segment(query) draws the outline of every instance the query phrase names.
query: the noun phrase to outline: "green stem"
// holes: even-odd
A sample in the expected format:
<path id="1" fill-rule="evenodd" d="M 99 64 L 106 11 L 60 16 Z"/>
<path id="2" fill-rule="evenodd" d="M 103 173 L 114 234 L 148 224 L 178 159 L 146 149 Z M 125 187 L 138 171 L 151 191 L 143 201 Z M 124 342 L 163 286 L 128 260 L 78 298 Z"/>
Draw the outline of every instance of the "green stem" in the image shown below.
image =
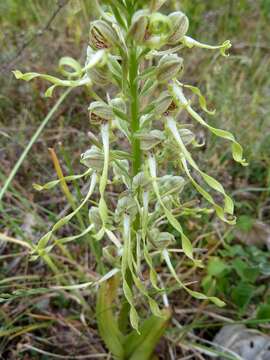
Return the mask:
<path id="1" fill-rule="evenodd" d="M 139 66 L 137 58 L 137 50 L 135 46 L 133 46 L 130 51 L 129 58 L 129 74 L 130 96 L 130 103 L 131 125 L 132 152 L 133 159 L 132 166 L 133 177 L 140 171 L 141 163 L 141 154 L 140 143 L 139 139 L 135 138 L 134 135 L 140 128 L 139 115 L 139 105 L 138 82 L 138 68 Z"/>
<path id="2" fill-rule="evenodd" d="M 128 62 L 127 66 L 129 82 L 129 90 L 130 108 L 131 124 L 130 128 L 131 132 L 132 160 L 132 174 L 133 178 L 140 170 L 141 168 L 141 154 L 140 141 L 135 138 L 134 134 L 140 129 L 139 106 L 139 98 L 138 79 L 138 75 L 139 65 L 137 57 L 137 49 L 135 45 L 131 44 L 128 58 Z M 120 329 L 124 333 L 126 333 L 129 322 L 129 316 L 130 306 L 126 300 L 124 300 L 120 313 L 119 320 Z M 140 220 L 138 215 L 133 223 L 132 227 L 134 231 L 132 235 L 134 241 L 134 236 L 139 228 Z M 131 290 L 133 286 L 133 281 L 131 271 L 127 270 L 126 276 L 126 280 Z M 123 90 L 125 89 L 125 85 L 123 82 Z"/>

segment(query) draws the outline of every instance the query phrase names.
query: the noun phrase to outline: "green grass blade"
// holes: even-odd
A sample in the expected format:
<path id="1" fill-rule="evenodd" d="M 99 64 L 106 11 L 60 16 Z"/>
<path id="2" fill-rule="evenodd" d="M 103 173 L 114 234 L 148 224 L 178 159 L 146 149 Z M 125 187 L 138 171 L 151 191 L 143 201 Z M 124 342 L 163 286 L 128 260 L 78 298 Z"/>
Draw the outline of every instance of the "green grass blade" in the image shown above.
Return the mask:
<path id="1" fill-rule="evenodd" d="M 0 191 L 0 203 L 9 186 L 19 169 L 26 157 L 33 145 L 36 141 L 49 121 L 50 121 L 53 116 L 67 96 L 70 93 L 71 89 L 67 89 L 62 95 L 44 119 L 35 133 L 30 140 L 27 146 L 16 163 L 11 172 Z"/>

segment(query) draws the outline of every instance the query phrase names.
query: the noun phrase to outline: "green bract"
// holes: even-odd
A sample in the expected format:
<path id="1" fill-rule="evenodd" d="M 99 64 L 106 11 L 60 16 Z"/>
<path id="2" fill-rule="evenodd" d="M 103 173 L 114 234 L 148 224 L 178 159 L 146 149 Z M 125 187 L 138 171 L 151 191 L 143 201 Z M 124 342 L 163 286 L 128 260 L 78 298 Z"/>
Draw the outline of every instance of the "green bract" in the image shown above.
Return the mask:
<path id="1" fill-rule="evenodd" d="M 158 296 L 154 298 L 153 294 L 166 292 L 159 280 L 153 259 L 157 253 L 161 256 L 178 285 L 190 295 L 198 299 L 209 300 L 220 306 L 225 305 L 221 300 L 203 294 L 188 287 L 178 278 L 170 258 L 170 246 L 178 246 L 174 241 L 178 238 L 182 253 L 192 266 L 203 266 L 194 254 L 192 243 L 183 229 L 181 216 L 188 213 L 181 201 L 182 192 L 188 181 L 220 219 L 230 224 L 235 224 L 234 204 L 220 183 L 201 169 L 192 156 L 193 147 L 197 147 L 196 134 L 182 125 L 182 113 L 186 112 L 190 119 L 217 136 L 231 142 L 233 159 L 244 166 L 243 149 L 230 132 L 212 127 L 197 111 L 188 94 L 190 91 L 197 96 L 201 108 L 207 115 L 213 115 L 214 111 L 208 109 L 205 98 L 196 86 L 179 82 L 185 61 L 176 52 L 183 47 L 191 48 L 196 47 L 214 50 L 218 49 L 224 57 L 231 45 L 228 40 L 219 46 L 210 46 L 199 42 L 187 36 L 189 21 L 185 14 L 177 12 L 167 15 L 157 12 L 165 1 L 153 0 L 144 6 L 144 1 L 107 1 L 104 8 L 97 2 L 101 18 L 90 23 L 90 38 L 86 62 L 83 67 L 74 59 L 67 57 L 60 59 L 59 69 L 65 79 L 34 73 L 23 74 L 19 71 L 14 71 L 16 78 L 28 81 L 39 77 L 52 83 L 46 94 L 51 96 L 56 86 L 72 87 L 89 86 L 94 99 L 89 105 L 90 125 L 99 129 L 99 135 L 90 134 L 91 146 L 81 155 L 81 163 L 88 168 L 84 174 L 66 177 L 66 181 L 90 178 L 88 193 L 78 207 L 57 222 L 49 232 L 43 236 L 33 249 L 33 259 L 48 256 L 57 240 L 57 231 L 66 224 L 84 207 L 88 208 L 88 225 L 83 233 L 60 240 L 63 244 L 78 238 L 87 232 L 91 232 L 92 240 L 105 262 L 102 267 L 102 280 L 121 272 L 122 293 L 128 304 L 130 323 L 135 330 L 140 331 L 140 321 L 137 309 L 138 293 L 146 301 L 155 317 L 162 317 Z M 56 180 L 42 186 L 34 185 L 37 190 L 49 189 L 59 184 L 61 180 Z M 100 324 L 105 342 L 110 346 L 110 340 L 106 334 L 106 325 Z M 115 335 L 121 345 L 123 340 L 113 321 Z M 190 209 L 196 213 L 206 211 L 205 207 Z M 142 277 L 142 271 L 147 267 L 149 271 L 149 277 Z M 103 298 L 99 302 L 99 308 L 107 301 Z M 113 349 L 121 358 L 122 350 Z M 107 317 L 99 316 L 101 323 Z M 169 233 L 168 229 L 174 229 L 174 234 Z M 112 189 L 115 196 L 111 197 Z"/>

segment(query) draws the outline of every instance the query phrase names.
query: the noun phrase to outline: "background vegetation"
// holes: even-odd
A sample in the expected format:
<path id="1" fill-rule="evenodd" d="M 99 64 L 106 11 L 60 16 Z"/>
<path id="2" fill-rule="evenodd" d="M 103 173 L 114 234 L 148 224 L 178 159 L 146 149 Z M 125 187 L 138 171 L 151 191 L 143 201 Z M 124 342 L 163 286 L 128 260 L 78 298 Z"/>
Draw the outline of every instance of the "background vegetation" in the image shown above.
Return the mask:
<path id="1" fill-rule="evenodd" d="M 195 300 L 180 291 L 172 291 L 169 299 L 174 311 L 173 321 L 159 347 L 159 359 L 172 359 L 192 355 L 194 359 L 201 359 L 194 343 L 212 339 L 222 325 L 228 322 L 245 323 L 265 332 L 269 331 L 270 307 L 269 277 L 270 219 L 270 104 L 269 52 L 270 36 L 270 1 L 228 0 L 210 1 L 184 0 L 179 3 L 191 20 L 190 35 L 206 43 L 217 43 L 229 38 L 234 44 L 228 61 L 201 50 L 185 51 L 186 66 L 185 77 L 189 82 L 202 87 L 210 103 L 218 111 L 211 121 L 220 128 L 225 128 L 234 133 L 245 148 L 250 167 L 244 168 L 232 163 L 228 146 L 201 131 L 199 135 L 206 145 L 196 155 L 204 169 L 222 182 L 235 199 L 238 222 L 235 228 L 226 227 L 211 216 L 186 221 L 185 227 L 195 244 L 206 249 L 203 256 L 207 266 L 202 272 L 187 268 L 181 276 L 187 281 L 200 281 L 205 292 L 214 293 L 226 301 L 228 307 L 221 309 Z M 57 284 L 57 277 L 41 262 L 29 262 L 28 249 L 14 243 L 14 239 L 35 242 L 57 218 L 57 214 L 68 211 L 65 198 L 59 190 L 48 193 L 36 193 L 31 183 L 45 183 L 56 176 L 48 148 L 54 148 L 65 174 L 75 173 L 80 170 L 79 156 L 89 143 L 87 136 L 89 94 L 81 90 L 75 90 L 46 128 L 24 161 L 0 206 L 0 355 L 2 359 L 51 359 L 56 355 L 74 359 L 91 354 L 93 358 L 105 357 L 106 350 L 98 336 L 94 314 L 95 291 L 87 288 L 80 293 L 54 290 L 51 286 Z M 59 57 L 67 55 L 84 60 L 89 20 L 93 14 L 90 1 L 0 0 L 1 85 L 0 94 L 0 185 L 2 185 L 38 126 L 55 102 L 56 96 L 49 100 L 42 97 L 46 85 L 40 81 L 28 83 L 15 81 L 10 70 L 33 71 L 55 74 Z M 71 245 L 72 259 L 57 251 L 55 256 L 61 269 L 59 277 L 64 276 L 72 284 L 89 281 L 97 276 L 87 244 L 81 243 Z M 175 264 L 181 273 L 185 264 L 178 264 L 176 257 Z M 85 300 L 83 310 L 79 302 L 82 295 Z M 194 198 L 191 188 L 189 197 Z M 70 232 L 70 227 L 64 230 Z"/>

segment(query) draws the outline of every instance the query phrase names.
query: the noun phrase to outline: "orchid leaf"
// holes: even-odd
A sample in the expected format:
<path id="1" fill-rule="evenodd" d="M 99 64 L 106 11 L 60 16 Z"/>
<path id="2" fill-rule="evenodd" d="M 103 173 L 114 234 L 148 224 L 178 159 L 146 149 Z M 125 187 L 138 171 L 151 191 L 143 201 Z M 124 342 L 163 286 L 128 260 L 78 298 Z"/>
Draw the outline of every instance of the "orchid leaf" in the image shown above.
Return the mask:
<path id="1" fill-rule="evenodd" d="M 114 277 L 101 284 L 98 293 L 96 308 L 97 324 L 98 322 L 99 333 L 104 341 L 108 348 L 117 359 L 124 359 L 124 346 L 123 348 L 124 337 L 122 333 L 120 332 L 117 321 L 113 313 L 113 308 L 117 293 L 118 282 L 117 277 Z"/>
<path id="2" fill-rule="evenodd" d="M 167 328 L 172 314 L 170 309 L 164 309 L 162 312 L 162 317 L 151 316 L 143 322 L 139 329 L 140 335 L 134 331 L 129 334 L 126 338 L 124 342 L 125 354 L 126 358 L 133 360 L 149 360 L 162 335 L 163 335 Z"/>

